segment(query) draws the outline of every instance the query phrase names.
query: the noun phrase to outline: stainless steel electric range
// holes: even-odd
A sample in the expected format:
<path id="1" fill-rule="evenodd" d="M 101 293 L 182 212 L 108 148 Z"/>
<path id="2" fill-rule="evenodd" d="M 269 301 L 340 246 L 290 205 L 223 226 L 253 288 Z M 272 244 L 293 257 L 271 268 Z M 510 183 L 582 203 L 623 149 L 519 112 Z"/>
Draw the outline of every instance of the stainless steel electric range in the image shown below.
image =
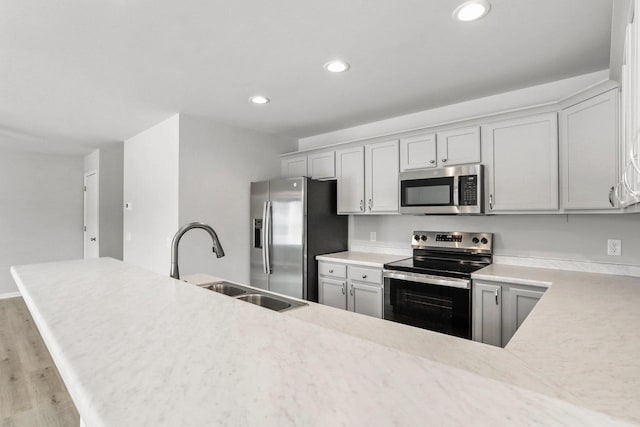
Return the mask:
<path id="1" fill-rule="evenodd" d="M 476 271 L 492 263 L 492 233 L 442 232 L 414 231 L 412 238 L 413 257 L 390 263 L 384 265 L 384 319 L 452 335 L 464 338 L 471 339 L 471 309 L 472 305 L 471 290 L 471 274 Z"/>

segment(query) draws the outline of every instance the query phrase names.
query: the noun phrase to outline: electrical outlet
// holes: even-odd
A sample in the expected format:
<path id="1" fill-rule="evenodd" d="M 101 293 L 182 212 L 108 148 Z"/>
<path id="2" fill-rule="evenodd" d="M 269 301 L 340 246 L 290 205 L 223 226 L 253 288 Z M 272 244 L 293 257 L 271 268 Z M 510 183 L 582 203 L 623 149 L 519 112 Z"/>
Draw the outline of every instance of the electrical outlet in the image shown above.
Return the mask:
<path id="1" fill-rule="evenodd" d="M 376 241 L 377 237 L 377 233 L 375 232 L 370 232 L 370 241 Z"/>
<path id="2" fill-rule="evenodd" d="M 608 248 L 607 252 L 609 256 L 621 256 L 622 249 L 621 244 L 621 240 L 612 239 L 608 239 Z"/>

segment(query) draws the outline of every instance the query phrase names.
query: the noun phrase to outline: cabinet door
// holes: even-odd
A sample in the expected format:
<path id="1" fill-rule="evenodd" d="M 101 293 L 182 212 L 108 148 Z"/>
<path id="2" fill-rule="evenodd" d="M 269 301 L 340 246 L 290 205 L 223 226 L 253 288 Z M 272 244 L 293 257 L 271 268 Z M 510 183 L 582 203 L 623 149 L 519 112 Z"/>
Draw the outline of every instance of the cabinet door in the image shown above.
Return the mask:
<path id="1" fill-rule="evenodd" d="M 308 156 L 308 175 L 313 179 L 335 179 L 335 151 L 313 154 Z"/>
<path id="2" fill-rule="evenodd" d="M 364 213 L 364 186 L 364 147 L 358 147 L 336 151 L 337 165 L 337 209 L 338 213 Z"/>
<path id="3" fill-rule="evenodd" d="M 456 129 L 449 131 L 439 132 L 437 135 L 437 153 L 440 161 L 439 165 L 442 167 L 464 164 L 479 163 L 481 160 L 480 128 L 477 126 L 465 128 Z"/>
<path id="4" fill-rule="evenodd" d="M 367 207 L 367 211 L 373 213 L 390 212 L 398 212 L 398 195 L 399 155 L 398 140 L 367 145 L 365 148 L 366 152 L 365 178 Z"/>
<path id="5" fill-rule="evenodd" d="M 505 291 L 505 298 L 503 322 L 502 333 L 502 346 L 506 345 L 543 295 L 544 291 L 539 289 L 539 291 L 519 288 L 512 286 Z"/>
<path id="6" fill-rule="evenodd" d="M 307 176 L 307 156 L 299 156 L 301 157 L 287 158 L 282 160 L 282 177 L 287 178 Z"/>
<path id="7" fill-rule="evenodd" d="M 405 171 L 428 168 L 432 168 L 437 166 L 436 147 L 436 134 L 431 134 L 419 135 L 400 139 L 400 171 Z"/>
<path id="8" fill-rule="evenodd" d="M 378 318 L 382 318 L 383 302 L 383 288 L 380 286 L 370 285 L 349 280 L 348 283 L 349 288 L 348 303 L 348 310 Z"/>
<path id="9" fill-rule="evenodd" d="M 616 201 L 610 195 L 618 180 L 618 136 L 617 121 L 618 93 L 615 89 L 563 110 L 560 114 L 561 138 L 560 142 L 561 154 L 562 204 L 565 209 L 612 209 L 617 207 Z"/>
<path id="10" fill-rule="evenodd" d="M 490 212 L 509 211 L 549 211 L 558 209 L 558 162 L 557 113 L 551 113 L 493 123 L 483 127 L 483 146 L 486 151 L 486 171 L 489 190 L 488 207 Z"/>
<path id="11" fill-rule="evenodd" d="M 345 281 L 331 279 L 320 277 L 318 282 L 319 288 L 319 303 L 342 309 L 347 309 L 346 285 Z"/>
<path id="12" fill-rule="evenodd" d="M 501 346 L 502 310 L 501 304 L 502 298 L 502 291 L 501 286 L 478 282 L 473 281 L 473 340 L 496 346 Z"/>

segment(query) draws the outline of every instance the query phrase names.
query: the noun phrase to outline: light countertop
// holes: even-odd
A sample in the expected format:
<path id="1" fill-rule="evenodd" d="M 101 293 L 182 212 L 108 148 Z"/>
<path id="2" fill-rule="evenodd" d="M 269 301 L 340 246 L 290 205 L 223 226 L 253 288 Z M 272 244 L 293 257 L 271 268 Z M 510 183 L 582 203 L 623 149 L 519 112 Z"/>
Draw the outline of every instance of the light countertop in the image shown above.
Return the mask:
<path id="1" fill-rule="evenodd" d="M 422 343 L 378 342 L 358 334 L 374 336 L 384 321 L 312 304 L 286 313 L 277 313 L 111 259 L 99 259 L 13 267 L 12 273 L 86 425 L 209 425 L 213 424 L 310 425 L 391 425 L 454 425 L 469 424 L 616 425 L 621 421 L 583 407 L 582 401 L 550 381 L 536 379 L 537 372 L 522 360 L 520 353 L 504 350 L 400 325 L 389 325 L 384 334 L 393 337 L 396 333 L 419 336 Z M 500 364 L 464 367 L 464 359 L 476 357 L 480 360 L 503 360 L 511 374 L 500 373 Z M 359 326 L 349 331 L 339 330 L 344 318 Z M 459 357 L 459 362 L 444 363 L 446 350 Z M 426 347 L 451 346 L 441 353 Z M 549 291 L 563 288 L 554 281 Z M 544 310 L 545 295 L 539 304 Z M 528 328 L 529 318 L 520 330 Z"/>
<path id="2" fill-rule="evenodd" d="M 341 252 L 316 256 L 316 260 L 329 262 L 349 264 L 354 264 L 366 266 L 382 268 L 384 264 L 407 258 L 407 256 L 364 252 L 344 251 L 346 252 Z"/>

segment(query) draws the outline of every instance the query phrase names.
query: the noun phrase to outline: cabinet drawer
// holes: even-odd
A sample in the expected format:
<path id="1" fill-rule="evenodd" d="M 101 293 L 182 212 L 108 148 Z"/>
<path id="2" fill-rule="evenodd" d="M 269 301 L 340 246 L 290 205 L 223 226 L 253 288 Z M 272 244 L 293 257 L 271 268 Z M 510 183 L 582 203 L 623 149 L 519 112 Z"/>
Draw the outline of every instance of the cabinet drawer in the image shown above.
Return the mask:
<path id="1" fill-rule="evenodd" d="M 342 264 L 336 264 L 324 262 L 319 262 L 319 268 L 318 266 L 319 275 L 326 276 L 336 277 L 341 278 L 346 278 L 346 265 Z"/>
<path id="2" fill-rule="evenodd" d="M 378 285 L 382 285 L 382 270 L 380 269 L 367 268 L 349 265 L 348 268 L 348 278 L 352 280 L 374 284 Z"/>

